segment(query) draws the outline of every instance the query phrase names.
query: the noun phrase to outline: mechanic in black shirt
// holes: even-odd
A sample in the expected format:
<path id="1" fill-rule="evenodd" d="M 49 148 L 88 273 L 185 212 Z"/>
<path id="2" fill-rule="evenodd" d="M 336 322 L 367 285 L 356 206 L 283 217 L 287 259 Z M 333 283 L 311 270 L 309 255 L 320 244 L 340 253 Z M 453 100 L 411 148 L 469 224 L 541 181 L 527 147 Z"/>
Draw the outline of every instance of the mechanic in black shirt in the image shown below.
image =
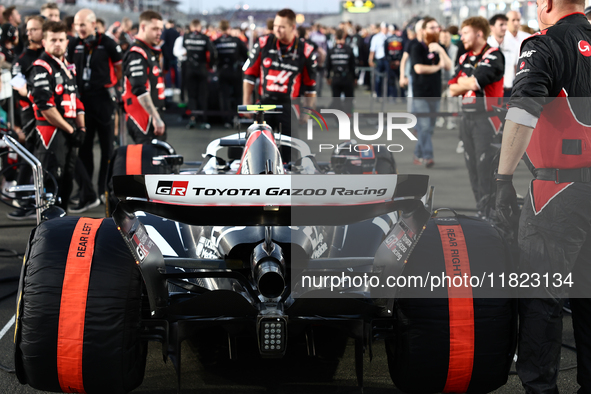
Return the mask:
<path id="1" fill-rule="evenodd" d="M 114 119 L 116 107 L 115 87 L 121 78 L 122 73 L 121 69 L 122 59 L 121 49 L 113 39 L 103 34 L 96 32 L 96 16 L 90 9 L 82 9 L 74 16 L 74 26 L 78 36 L 69 41 L 67 56 L 69 62 L 75 64 L 77 72 L 76 77 L 80 98 L 85 108 L 86 139 L 79 150 L 79 155 L 90 178 L 92 178 L 94 169 L 93 148 L 96 133 L 99 140 L 101 152 L 101 156 L 97 191 L 100 196 L 104 195 L 105 189 L 108 163 L 113 153 L 114 133 Z M 85 206 L 88 201 L 81 197 L 80 202 L 81 207 Z"/>
<path id="2" fill-rule="evenodd" d="M 331 85 L 333 99 L 336 104 L 341 102 L 340 98 L 343 93 L 346 98 L 350 98 L 354 97 L 354 89 L 356 82 L 355 74 L 356 60 L 351 47 L 345 45 L 345 33 L 343 29 L 337 29 L 335 36 L 336 39 L 335 46 L 328 52 L 326 64 L 326 75 L 328 84 Z M 345 101 L 346 107 L 342 109 L 348 114 L 352 114 L 352 99 L 346 99 Z M 335 107 L 333 104 L 331 107 Z"/>
<path id="3" fill-rule="evenodd" d="M 166 136 L 165 125 L 159 112 L 164 108 L 165 95 L 164 90 L 164 81 L 160 65 L 161 51 L 156 47 L 160 42 L 163 26 L 162 18 L 160 14 L 154 11 L 144 11 L 140 16 L 139 31 L 123 60 L 123 68 L 125 77 L 123 99 L 125 110 L 127 114 L 127 121 L 128 131 L 136 145 L 148 142 L 155 138 L 165 140 Z"/>
<path id="4" fill-rule="evenodd" d="M 77 157 L 77 149 L 84 139 L 84 108 L 78 97 L 76 83 L 75 66 L 68 63 L 65 57 L 67 42 L 66 25 L 62 22 L 46 22 L 43 26 L 43 42 L 45 51 L 38 59 L 34 61 L 28 81 L 28 87 L 33 104 L 36 121 L 36 129 L 39 135 L 35 154 L 41 163 L 44 170 L 48 171 L 56 180 L 58 185 L 58 196 L 62 201 L 57 204 L 66 210 L 71 192 L 75 165 Z M 48 176 L 45 183 L 53 185 Z"/>
<path id="5" fill-rule="evenodd" d="M 413 113 L 431 113 L 438 112 L 441 98 L 441 69 L 451 70 L 452 63 L 446 52 L 439 43 L 439 26 L 435 18 L 425 17 L 423 21 L 423 27 L 417 37 L 418 43 L 412 46 L 410 54 L 413 96 L 412 105 Z M 418 139 L 414 153 L 414 164 L 419 165 L 424 164 L 428 168 L 434 166 L 432 138 L 436 117 L 418 117 L 416 127 L 418 134 Z"/>
<path id="6" fill-rule="evenodd" d="M 26 28 L 28 39 L 28 46 L 18 58 L 13 65 L 12 72 L 13 78 L 17 78 L 21 80 L 23 85 L 18 88 L 13 86 L 15 101 L 18 101 L 18 107 L 20 111 L 20 122 L 21 128 L 20 133 L 25 140 L 24 147 L 33 154 L 37 140 L 35 130 L 36 123 L 33 108 L 28 96 L 28 92 L 26 82 L 29 76 L 33 62 L 39 58 L 44 51 L 42 44 L 43 33 L 42 28 L 44 21 L 41 16 L 32 16 L 27 19 Z M 7 214 L 8 218 L 14 220 L 35 219 L 35 211 L 32 206 L 32 201 L 27 207 L 23 207 Z M 29 184 L 32 173 L 31 166 L 24 165 L 19 168 L 16 181 L 18 185 Z"/>
<path id="7" fill-rule="evenodd" d="M 252 103 L 252 96 L 257 78 L 260 78 L 259 95 L 262 104 L 274 104 L 283 106 L 283 113 L 279 115 L 270 115 L 265 119 L 277 133 L 281 123 L 281 130 L 284 134 L 291 135 L 291 99 L 299 96 L 301 92 L 307 99 L 304 105 L 311 106 L 316 96 L 316 86 L 315 79 L 317 62 L 313 46 L 296 38 L 295 30 L 295 13 L 289 9 L 283 9 L 278 12 L 274 21 L 274 33 L 259 38 L 255 43 L 243 68 L 245 72 L 243 87 L 243 104 L 247 105 Z M 288 153 L 284 150 L 282 154 L 284 160 L 288 160 Z M 305 120 L 306 115 L 300 119 Z M 301 85 L 305 86 L 300 90 Z"/>
<path id="8" fill-rule="evenodd" d="M 242 65 L 248 56 L 248 50 L 245 44 L 238 38 L 228 34 L 230 26 L 228 20 L 222 20 L 219 25 L 222 35 L 213 43 L 216 48 L 218 56 L 218 67 L 220 106 L 222 111 L 235 112 L 242 99 Z M 224 127 L 231 128 L 233 116 L 227 116 Z"/>
<path id="9" fill-rule="evenodd" d="M 194 19 L 190 24 L 190 33 L 183 36 L 183 46 L 186 50 L 187 73 L 183 76 L 183 80 L 187 85 L 189 99 L 188 108 L 192 111 L 196 110 L 207 111 L 208 105 L 208 69 L 211 69 L 216 62 L 217 52 L 208 36 L 201 32 L 201 21 Z M 192 128 L 197 126 L 196 118 L 200 121 L 199 127 L 203 129 L 210 129 L 211 127 L 207 120 L 206 114 L 197 117 L 193 115 L 187 127 Z"/>

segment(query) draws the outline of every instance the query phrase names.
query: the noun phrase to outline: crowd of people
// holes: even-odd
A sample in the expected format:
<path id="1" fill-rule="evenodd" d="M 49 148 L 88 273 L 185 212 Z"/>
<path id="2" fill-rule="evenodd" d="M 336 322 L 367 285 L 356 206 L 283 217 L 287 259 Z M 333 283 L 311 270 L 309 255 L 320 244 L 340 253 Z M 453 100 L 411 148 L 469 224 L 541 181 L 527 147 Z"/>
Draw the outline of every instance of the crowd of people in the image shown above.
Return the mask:
<path id="1" fill-rule="evenodd" d="M 426 114 L 438 113 L 442 97 L 461 97 L 460 138 L 477 207 L 482 212 L 492 196 L 493 172 L 491 142 L 500 141 L 501 121 L 493 107 L 508 107 L 498 171 L 495 210 L 499 227 L 510 235 L 516 219 L 516 196 L 510 179 L 525 150 L 536 179 L 525 204 L 519 234 L 522 263 L 533 270 L 540 261 L 549 272 L 557 267 L 570 272 L 575 264 L 588 264 L 591 252 L 591 214 L 589 206 L 591 167 L 588 145 L 589 108 L 571 110 L 569 138 L 563 140 L 544 111 L 557 100 L 535 101 L 535 97 L 589 97 L 591 58 L 591 27 L 583 11 L 583 0 L 538 0 L 538 20 L 543 32 L 536 34 L 521 23 L 521 15 L 516 10 L 489 18 L 469 17 L 458 26 L 443 27 L 432 17 L 415 18 L 401 27 L 386 23 L 363 27 L 344 22 L 334 28 L 318 25 L 296 28 L 296 15 L 291 9 L 283 9 L 261 29 L 251 33 L 222 20 L 218 26 L 204 26 L 198 19 L 181 28 L 152 10 L 143 12 L 136 23 L 126 18 L 109 26 L 87 8 L 61 21 L 58 5 L 47 2 L 37 14 L 23 19 L 15 6 L 3 9 L 0 40 L 0 67 L 12 70 L 16 115 L 14 127 L 27 148 L 35 154 L 59 187 L 59 205 L 77 214 L 100 204 L 105 191 L 107 162 L 113 153 L 116 104 L 121 99 L 126 113 L 127 130 L 136 144 L 166 138 L 166 125 L 161 117 L 169 91 L 187 101 L 192 115 L 186 127 L 210 128 L 211 101 L 208 92 L 213 69 L 219 82 L 220 111 L 228 128 L 238 104 L 251 104 L 256 98 L 263 104 L 283 104 L 283 114 L 268 120 L 290 135 L 291 99 L 299 96 L 312 105 L 324 82 L 331 86 L 333 97 L 353 97 L 359 84 L 381 97 L 411 96 L 411 113 Z M 563 294 L 554 294 L 547 285 L 541 298 L 520 300 L 520 337 L 517 370 L 527 393 L 555 393 L 560 354 L 561 312 Z M 588 322 L 591 311 L 589 299 L 580 299 L 572 304 L 581 393 L 591 393 L 591 335 Z M 436 116 L 418 116 L 414 165 L 435 166 L 432 138 Z M 102 151 L 97 185 L 93 185 L 93 145 L 96 134 Z M 24 205 L 8 215 L 16 221 L 33 217 L 35 207 Z M 18 182 L 25 182 L 30 175 L 24 169 L 18 173 Z M 74 179 L 79 186 L 78 196 L 71 196 Z"/>

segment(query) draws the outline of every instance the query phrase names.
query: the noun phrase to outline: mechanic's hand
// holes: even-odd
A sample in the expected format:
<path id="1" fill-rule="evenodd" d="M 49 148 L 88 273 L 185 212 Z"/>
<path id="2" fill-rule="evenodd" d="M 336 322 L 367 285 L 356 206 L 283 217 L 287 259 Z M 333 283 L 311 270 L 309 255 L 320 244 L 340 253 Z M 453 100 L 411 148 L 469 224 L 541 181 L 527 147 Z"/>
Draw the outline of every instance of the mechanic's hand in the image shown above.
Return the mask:
<path id="1" fill-rule="evenodd" d="M 76 148 L 80 147 L 83 145 L 86 135 L 86 131 L 84 127 L 80 127 L 78 128 L 73 128 L 73 132 L 69 135 L 71 145 Z"/>
<path id="2" fill-rule="evenodd" d="M 404 88 L 408 86 L 409 82 L 408 78 L 405 76 L 401 76 L 399 80 L 400 87 Z"/>
<path id="3" fill-rule="evenodd" d="M 517 202 L 517 195 L 512 183 L 512 175 L 497 175 L 496 184 L 496 191 L 495 214 L 493 219 L 498 228 L 502 231 L 508 240 L 514 240 L 516 237 L 518 227 L 520 211 Z"/>
<path id="4" fill-rule="evenodd" d="M 153 122 L 154 129 L 155 127 L 154 133 L 156 136 L 160 136 L 164 134 L 165 128 L 165 123 L 158 117 L 153 117 L 152 124 Z"/>

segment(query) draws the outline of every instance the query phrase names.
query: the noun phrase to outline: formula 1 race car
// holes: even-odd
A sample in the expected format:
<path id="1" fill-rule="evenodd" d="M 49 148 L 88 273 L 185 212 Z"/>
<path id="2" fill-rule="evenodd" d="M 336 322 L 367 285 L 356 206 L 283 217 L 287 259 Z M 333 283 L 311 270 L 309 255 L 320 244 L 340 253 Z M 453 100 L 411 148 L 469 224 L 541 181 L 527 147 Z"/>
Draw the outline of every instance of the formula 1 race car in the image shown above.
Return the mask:
<path id="1" fill-rule="evenodd" d="M 56 218 L 43 222 L 31 234 L 20 281 L 16 335 L 16 371 L 20 382 L 41 390 L 96 393 L 129 392 L 142 383 L 146 359 L 146 341 L 161 341 L 163 356 L 172 360 L 180 380 L 181 342 L 203 329 L 214 327 L 226 331 L 230 357 L 235 357 L 237 337 L 256 339 L 261 357 L 281 359 L 294 336 L 304 334 L 313 354 L 315 328 L 323 326 L 344 333 L 355 340 L 357 379 L 363 385 L 363 352 L 376 338 L 391 335 L 395 318 L 394 292 L 374 285 L 401 274 L 431 215 L 431 196 L 427 176 L 388 174 L 326 174 L 327 167 L 317 163 L 304 141 L 274 133 L 264 121 L 265 113 L 272 113 L 276 106 L 243 106 L 239 110 L 256 114 L 254 123 L 247 131 L 211 141 L 198 169 L 176 174 L 130 175 L 113 177 L 114 190 L 120 201 L 112 219 Z M 287 167 L 282 163 L 279 146 L 291 147 L 300 156 Z M 229 163 L 217 155 L 225 147 L 242 151 L 240 159 Z M 512 355 L 503 350 L 504 359 Z"/>

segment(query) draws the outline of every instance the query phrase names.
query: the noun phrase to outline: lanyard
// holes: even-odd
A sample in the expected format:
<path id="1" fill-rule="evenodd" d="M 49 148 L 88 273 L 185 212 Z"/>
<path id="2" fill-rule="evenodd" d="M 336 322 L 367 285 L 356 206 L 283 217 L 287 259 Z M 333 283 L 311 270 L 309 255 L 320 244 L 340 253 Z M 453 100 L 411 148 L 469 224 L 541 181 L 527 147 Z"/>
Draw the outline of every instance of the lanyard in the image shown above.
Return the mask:
<path id="1" fill-rule="evenodd" d="M 72 77 L 70 71 L 66 65 L 66 64 L 56 57 L 50 54 L 49 54 L 51 58 L 53 58 L 58 64 L 68 77 L 70 80 Z"/>
<path id="2" fill-rule="evenodd" d="M 288 56 L 290 49 L 293 45 L 293 41 L 287 48 L 288 53 L 285 55 L 282 54 L 281 47 L 279 40 L 277 40 L 277 44 L 276 42 L 277 48 L 278 58 L 280 62 L 282 62 L 284 56 Z M 295 45 L 295 47 L 292 54 L 292 59 L 295 60 L 297 52 L 299 42 L 299 38 L 298 37 L 294 37 Z"/>
<path id="3" fill-rule="evenodd" d="M 91 48 L 89 51 L 89 52 L 86 63 L 86 68 L 89 69 L 90 67 L 90 63 L 94 48 Z"/>

